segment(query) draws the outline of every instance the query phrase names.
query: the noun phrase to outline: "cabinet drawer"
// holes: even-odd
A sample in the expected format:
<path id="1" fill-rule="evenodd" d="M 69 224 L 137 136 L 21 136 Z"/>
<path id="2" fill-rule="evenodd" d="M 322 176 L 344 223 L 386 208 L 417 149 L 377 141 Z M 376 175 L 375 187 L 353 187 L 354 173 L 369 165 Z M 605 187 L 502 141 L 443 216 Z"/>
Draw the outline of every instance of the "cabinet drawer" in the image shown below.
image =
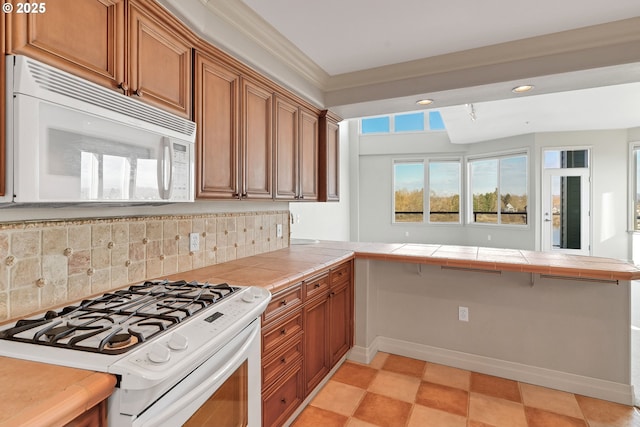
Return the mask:
<path id="1" fill-rule="evenodd" d="M 276 351 L 268 357 L 263 359 L 262 366 L 263 387 L 265 388 L 269 386 L 277 379 L 281 377 L 283 372 L 287 370 L 302 358 L 303 351 L 302 338 L 302 334 L 298 334 L 297 336 Z"/>
<path id="2" fill-rule="evenodd" d="M 330 283 L 329 278 L 329 274 L 325 274 L 321 276 L 313 278 L 307 281 L 304 281 L 302 286 L 305 300 L 306 301 L 316 296 L 327 292 L 329 288 Z"/>
<path id="3" fill-rule="evenodd" d="M 291 415 L 301 403 L 303 399 L 302 361 L 299 361 L 294 368 L 286 372 L 280 381 L 275 384 L 263 394 L 263 427 L 270 427 L 281 426 Z"/>
<path id="4" fill-rule="evenodd" d="M 295 335 L 302 331 L 302 310 L 298 309 L 292 316 L 288 316 L 274 323 L 274 324 L 263 330 L 262 349 L 262 353 L 264 357 L 269 357 L 268 352 L 278 347 Z"/>
<path id="5" fill-rule="evenodd" d="M 298 284 L 290 288 L 284 290 L 273 295 L 271 300 L 263 314 L 263 326 L 265 326 L 268 321 L 281 314 L 300 305 L 302 300 L 301 284 Z"/>
<path id="6" fill-rule="evenodd" d="M 340 266 L 339 266 L 331 271 L 331 283 L 332 285 L 345 282 L 351 280 L 351 262 L 348 262 Z"/>

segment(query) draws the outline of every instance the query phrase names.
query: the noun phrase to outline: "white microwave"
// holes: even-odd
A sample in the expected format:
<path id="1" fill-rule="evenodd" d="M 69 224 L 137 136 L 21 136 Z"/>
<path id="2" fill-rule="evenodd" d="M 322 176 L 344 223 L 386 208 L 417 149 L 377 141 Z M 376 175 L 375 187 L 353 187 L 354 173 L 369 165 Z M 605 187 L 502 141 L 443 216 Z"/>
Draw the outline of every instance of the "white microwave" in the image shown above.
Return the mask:
<path id="1" fill-rule="evenodd" d="M 8 204 L 65 204 L 70 203 L 157 204 L 173 202 L 192 202 L 194 198 L 194 159 L 195 123 L 24 56 L 7 56 L 7 126 L 7 192 L 0 202 Z"/>

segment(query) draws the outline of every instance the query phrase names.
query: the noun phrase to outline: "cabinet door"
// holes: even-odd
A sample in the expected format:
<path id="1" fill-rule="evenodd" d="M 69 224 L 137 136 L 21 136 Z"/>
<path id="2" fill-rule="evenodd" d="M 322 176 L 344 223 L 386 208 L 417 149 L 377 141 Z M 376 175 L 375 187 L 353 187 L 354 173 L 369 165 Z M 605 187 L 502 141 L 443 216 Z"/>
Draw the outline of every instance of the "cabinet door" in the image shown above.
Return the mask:
<path id="1" fill-rule="evenodd" d="M 330 292 L 329 315 L 330 320 L 329 335 L 330 366 L 334 366 L 337 361 L 348 351 L 351 345 L 351 282 L 345 282 L 332 288 Z"/>
<path id="2" fill-rule="evenodd" d="M 302 402 L 304 397 L 302 370 L 302 362 L 298 362 L 289 372 L 283 374 L 281 379 L 274 384 L 271 388 L 263 392 L 262 414 L 263 416 L 262 427 L 278 427 L 283 425 L 285 421 L 289 418 Z"/>
<path id="3" fill-rule="evenodd" d="M 196 169 L 196 198 L 239 198 L 239 138 L 238 134 L 239 120 L 239 88 L 240 80 L 239 73 L 204 55 L 195 53 L 194 117 L 197 124 Z"/>
<path id="4" fill-rule="evenodd" d="M 319 122 L 318 115 L 304 109 L 300 109 L 299 144 L 299 199 L 309 201 L 317 201 L 319 185 L 318 179 L 319 159 Z"/>
<path id="5" fill-rule="evenodd" d="M 173 112 L 187 118 L 191 118 L 191 64 L 192 60 L 191 45 L 183 35 L 184 28 L 178 26 L 162 8 L 154 2 L 134 0 L 129 0 L 129 68 L 128 80 L 131 94 L 150 104 Z"/>
<path id="6" fill-rule="evenodd" d="M 323 111 L 321 116 L 320 151 L 320 201 L 339 201 L 339 128 L 337 118 L 327 111 Z"/>
<path id="7" fill-rule="evenodd" d="M 9 53 L 25 55 L 65 70 L 107 87 L 117 88 L 124 80 L 125 37 L 124 20 L 124 0 L 58 0 L 51 2 L 42 3 L 47 9 L 42 13 L 12 13 L 6 15 L 10 26 Z M 18 1 L 12 1 L 15 10 Z"/>
<path id="8" fill-rule="evenodd" d="M 241 136 L 242 144 L 242 198 L 255 199 L 273 198 L 272 182 L 272 156 L 273 152 L 272 139 L 272 126 L 273 94 L 269 89 L 257 83 L 247 79 L 242 79 L 242 109 L 241 120 L 242 132 Z"/>
<path id="9" fill-rule="evenodd" d="M 5 125 L 5 107 L 6 109 L 5 93 L 6 65 L 4 60 L 5 46 L 5 20 L 9 18 L 4 14 L 0 18 L 0 52 L 2 52 L 0 64 L 0 196 L 4 196 L 6 191 L 6 146 L 5 142 L 6 138 Z"/>
<path id="10" fill-rule="evenodd" d="M 279 97 L 275 98 L 275 139 L 274 143 L 275 151 L 275 161 L 274 165 L 275 175 L 275 198 L 292 200 L 297 199 L 299 194 L 298 185 L 298 106 Z"/>
<path id="11" fill-rule="evenodd" d="M 330 369 L 329 362 L 329 338 L 328 329 L 330 329 L 330 311 L 328 294 L 325 294 L 307 304 L 304 309 L 304 365 L 305 395 L 312 391 L 328 373 Z"/>

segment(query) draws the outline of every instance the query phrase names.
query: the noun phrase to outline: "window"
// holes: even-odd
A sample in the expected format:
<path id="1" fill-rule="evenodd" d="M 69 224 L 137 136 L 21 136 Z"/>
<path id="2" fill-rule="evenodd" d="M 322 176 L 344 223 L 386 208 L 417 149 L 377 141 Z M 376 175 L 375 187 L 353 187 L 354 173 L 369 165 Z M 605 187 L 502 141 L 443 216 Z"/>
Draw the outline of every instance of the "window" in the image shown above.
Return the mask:
<path id="1" fill-rule="evenodd" d="M 429 129 L 433 131 L 438 130 L 445 130 L 445 127 L 444 122 L 440 113 L 440 112 L 436 111 L 432 111 L 430 112 L 429 113 Z"/>
<path id="2" fill-rule="evenodd" d="M 362 119 L 361 122 L 361 134 L 378 133 L 389 133 L 390 129 L 390 116 L 385 116 L 383 117 L 378 117 Z"/>
<path id="3" fill-rule="evenodd" d="M 524 153 L 519 155 L 505 156 L 490 158 L 473 159 L 468 162 L 469 173 L 470 205 L 471 209 L 468 221 L 472 223 L 497 224 L 527 225 L 528 221 L 527 207 L 528 203 L 527 188 L 527 157 Z"/>
<path id="4" fill-rule="evenodd" d="M 429 161 L 429 223 L 460 223 L 460 177 L 461 167 L 459 161 Z"/>
<path id="5" fill-rule="evenodd" d="M 436 111 L 429 111 L 426 116 L 424 111 L 408 113 L 375 117 L 363 118 L 360 121 L 360 126 L 361 134 L 376 134 L 389 133 L 443 131 L 446 130 L 445 125 L 440 112 Z"/>
<path id="6" fill-rule="evenodd" d="M 461 160 L 439 160 L 419 159 L 421 160 L 394 161 L 394 223 L 425 223 L 460 223 Z M 429 191 L 425 192 L 425 179 L 428 175 L 428 187 Z M 428 203 L 428 215 L 425 215 L 425 207 Z M 428 192 L 430 198 L 424 199 Z"/>
<path id="7" fill-rule="evenodd" d="M 423 222 L 424 218 L 424 162 L 398 162 L 394 163 L 394 222 Z"/>
<path id="8" fill-rule="evenodd" d="M 394 127 L 396 132 L 419 131 L 424 131 L 424 113 L 416 113 L 397 115 L 396 114 L 394 122 L 395 126 Z"/>

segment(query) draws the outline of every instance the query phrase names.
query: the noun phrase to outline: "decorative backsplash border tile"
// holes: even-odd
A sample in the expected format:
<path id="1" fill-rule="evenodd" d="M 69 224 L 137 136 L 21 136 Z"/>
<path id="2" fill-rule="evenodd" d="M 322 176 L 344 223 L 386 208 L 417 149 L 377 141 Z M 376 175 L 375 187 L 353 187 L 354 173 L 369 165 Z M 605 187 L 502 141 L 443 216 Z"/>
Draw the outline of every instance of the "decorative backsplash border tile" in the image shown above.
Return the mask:
<path id="1" fill-rule="evenodd" d="M 0 322 L 62 305 L 148 279 L 156 278 L 287 247 L 289 232 L 289 211 L 271 211 L 211 214 L 154 216 L 0 223 Z M 189 252 L 189 233 L 198 233 L 200 237 L 199 251 Z M 276 224 L 283 224 L 283 237 L 276 238 Z"/>

